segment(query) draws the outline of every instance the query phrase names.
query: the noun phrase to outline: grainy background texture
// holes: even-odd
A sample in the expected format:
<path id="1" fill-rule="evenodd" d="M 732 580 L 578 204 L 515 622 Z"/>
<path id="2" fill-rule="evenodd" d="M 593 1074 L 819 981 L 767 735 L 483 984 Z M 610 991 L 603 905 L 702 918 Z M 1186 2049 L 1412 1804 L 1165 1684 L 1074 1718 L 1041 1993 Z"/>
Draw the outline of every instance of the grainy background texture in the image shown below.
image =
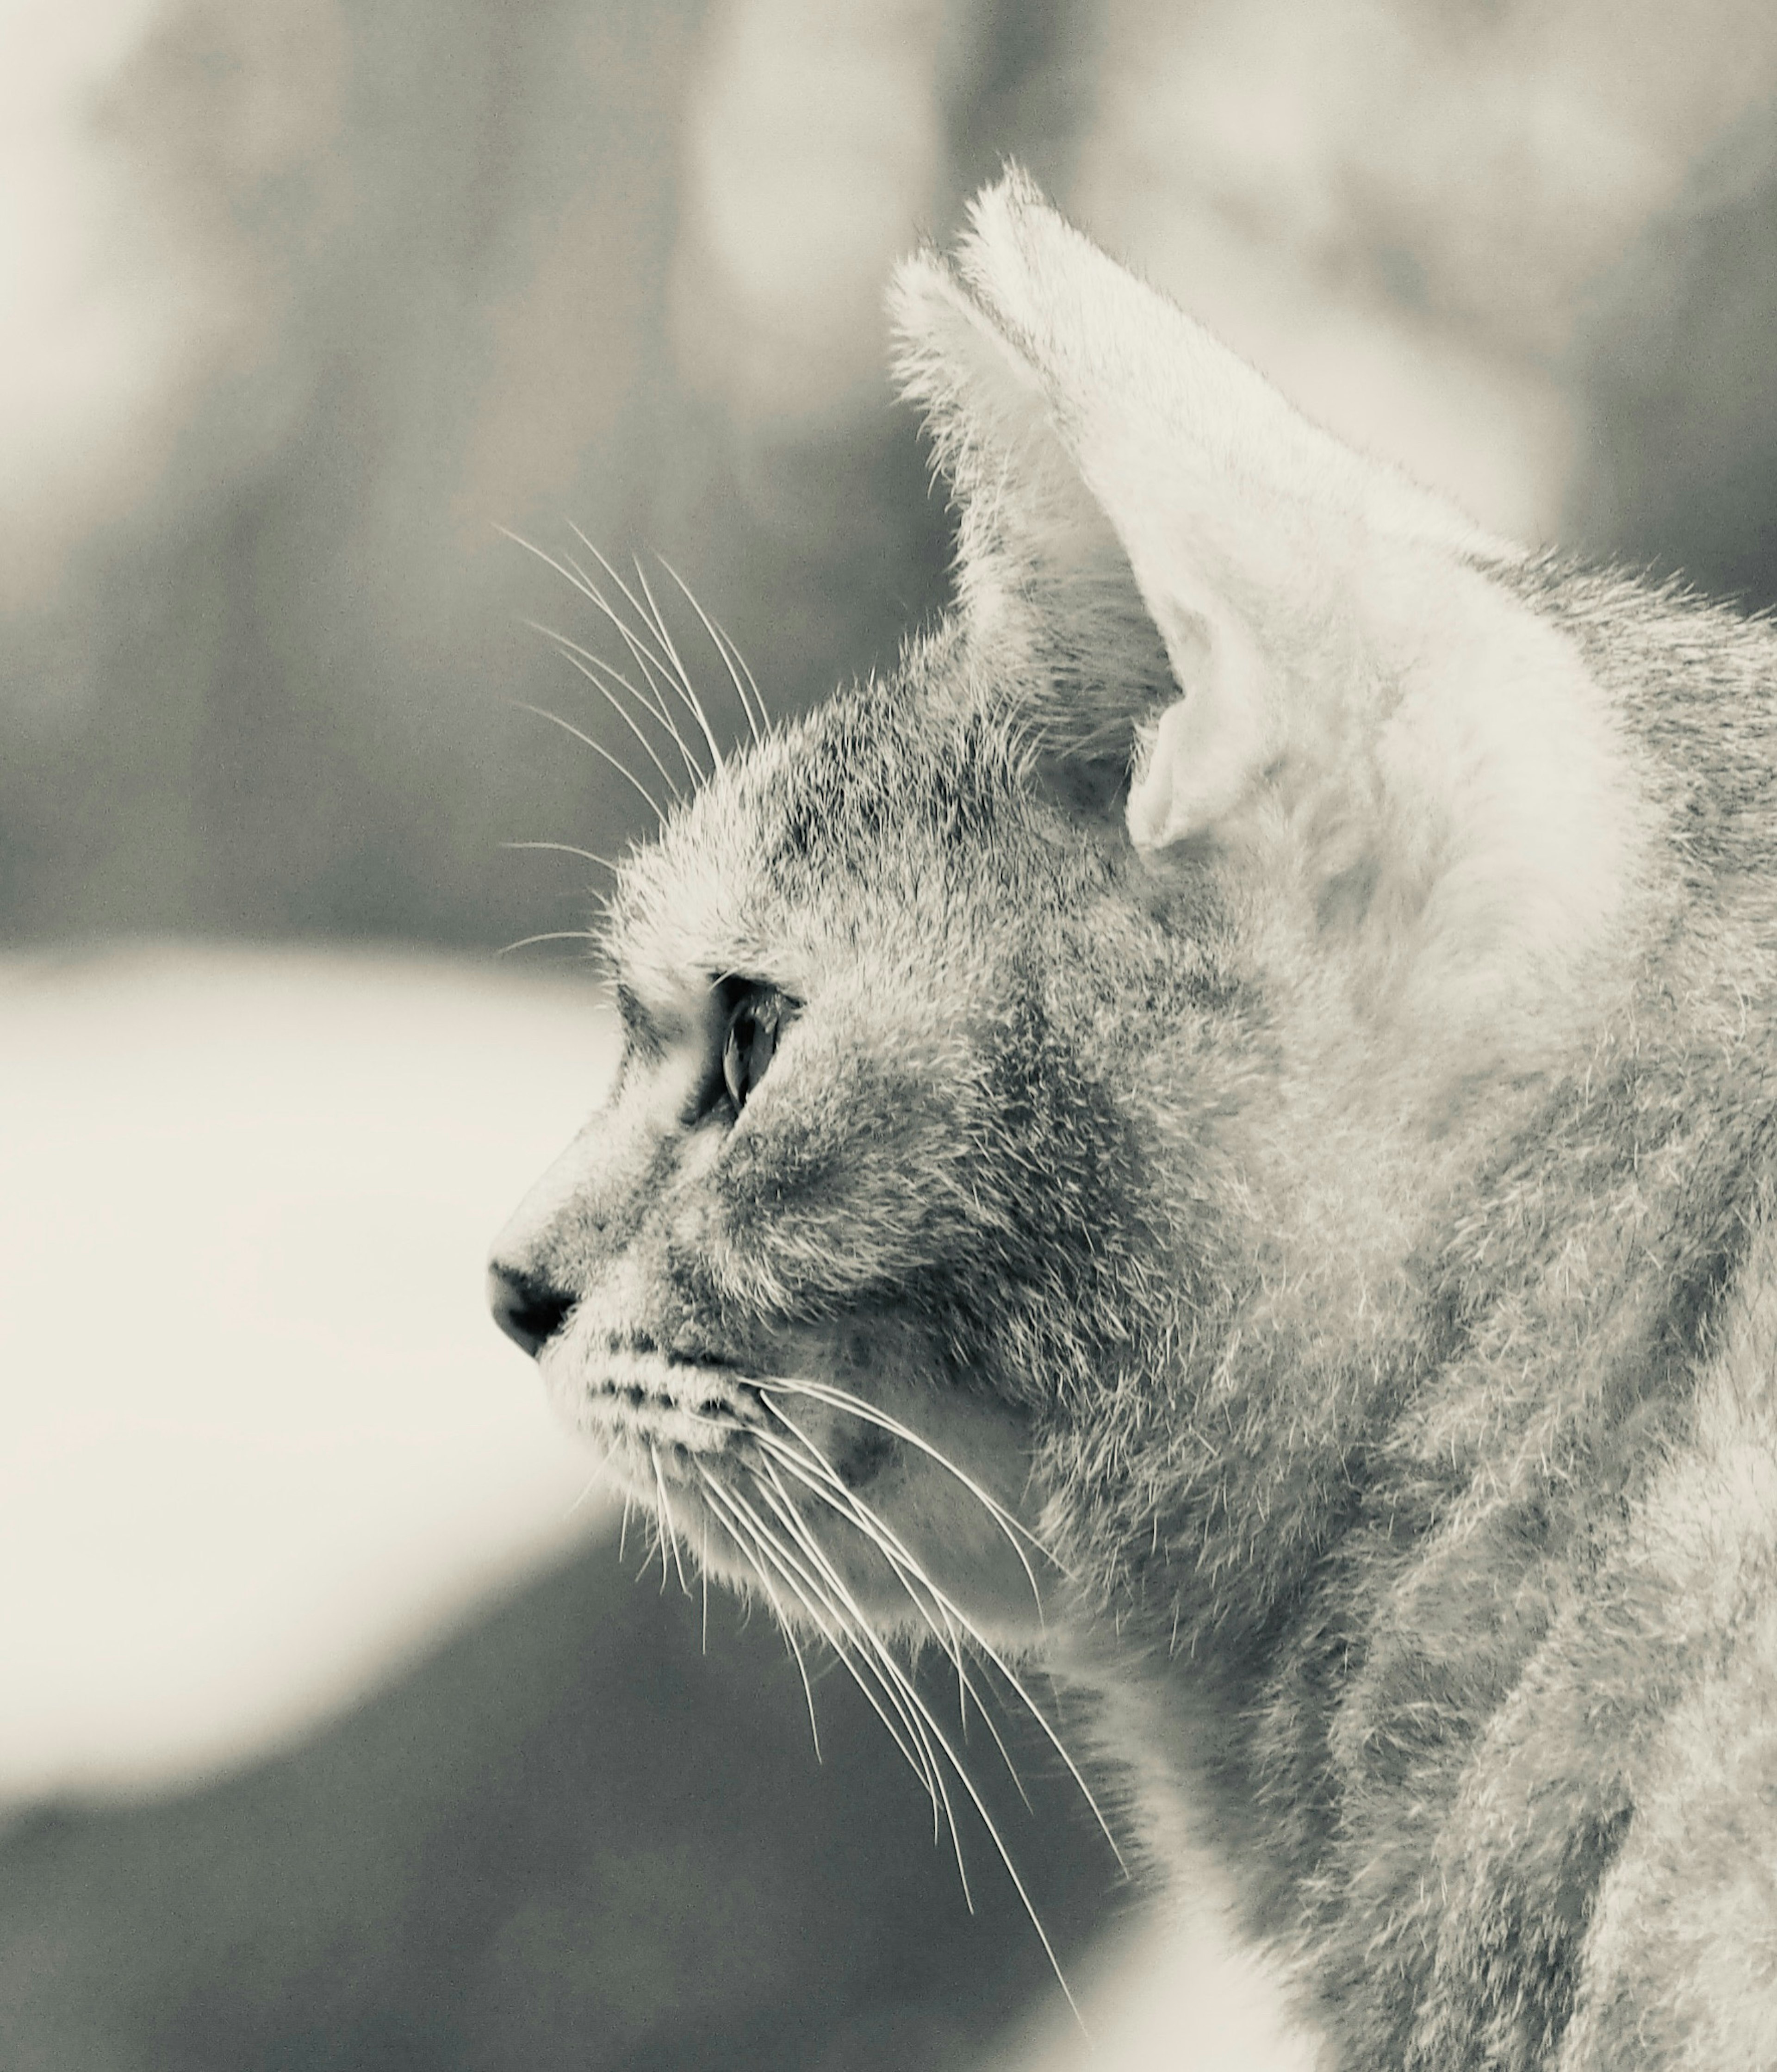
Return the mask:
<path id="1" fill-rule="evenodd" d="M 524 706 L 549 707 L 618 753 L 622 731 L 530 621 L 594 641 L 595 616 L 542 553 L 664 556 L 734 636 L 779 713 L 875 667 L 946 597 L 949 528 L 913 423 L 885 376 L 884 274 L 919 236 L 948 236 L 972 188 L 1014 155 L 1065 209 L 1351 441 L 1398 459 L 1500 530 L 1672 569 L 1758 607 L 1777 602 L 1777 14 L 1764 0 L 14 0 L 0 12 L 0 1046 L 9 1174 L 1 1638 L 0 2060 L 43 2071 L 1063 2065 L 1073 2056 L 1040 1948 L 983 1849 L 973 1919 L 913 1781 L 838 1679 L 819 1687 L 825 1762 L 814 1762 L 800 1684 L 764 1622 L 631 1581 L 584 1475 L 475 1312 L 479 1245 L 596 1090 L 609 1042 L 571 941 L 491 960 L 507 939 L 585 924 L 587 870 L 524 841 L 619 849 L 650 822 L 625 778 Z M 1030 1814 L 1006 1798 L 1008 1829 L 1063 1959 L 1114 2035 L 1123 1897 L 1086 1821 L 1039 1760 Z M 1211 2062 L 1213 2014 L 1194 1998 L 1194 2025 L 1117 2062 Z"/>

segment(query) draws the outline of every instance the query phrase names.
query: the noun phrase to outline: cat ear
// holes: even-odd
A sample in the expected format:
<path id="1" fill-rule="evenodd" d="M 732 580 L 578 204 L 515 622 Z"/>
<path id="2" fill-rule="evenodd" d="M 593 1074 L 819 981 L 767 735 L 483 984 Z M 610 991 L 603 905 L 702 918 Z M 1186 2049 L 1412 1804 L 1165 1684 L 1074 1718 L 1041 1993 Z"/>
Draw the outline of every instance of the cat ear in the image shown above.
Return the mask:
<path id="1" fill-rule="evenodd" d="M 895 368 L 904 396 L 923 406 L 937 470 L 947 480 L 957 520 L 956 599 L 978 654 L 1018 684 L 1021 702 L 1048 746 L 1088 754 L 1106 750 L 1126 761 L 1134 716 L 1177 693 L 1164 646 L 1132 575 L 1128 553 L 1055 422 L 1055 401 L 1035 362 L 937 254 L 923 253 L 900 266 L 890 291 L 900 348 Z"/>
<path id="2" fill-rule="evenodd" d="M 1424 631 L 1411 624 L 1426 582 L 1471 558 L 1508 555 L 1450 507 L 1305 421 L 1255 372 L 1058 217 L 1015 170 L 977 198 L 953 265 L 928 253 L 904 264 L 892 290 L 904 392 L 923 405 L 960 516 L 959 602 L 993 654 L 1010 656 L 1076 715 L 1076 739 L 1101 742 L 1134 729 L 1139 746 L 1126 819 L 1138 846 L 1161 847 L 1213 828 L 1307 737 L 1339 733 L 1335 706 L 1389 672 Z"/>

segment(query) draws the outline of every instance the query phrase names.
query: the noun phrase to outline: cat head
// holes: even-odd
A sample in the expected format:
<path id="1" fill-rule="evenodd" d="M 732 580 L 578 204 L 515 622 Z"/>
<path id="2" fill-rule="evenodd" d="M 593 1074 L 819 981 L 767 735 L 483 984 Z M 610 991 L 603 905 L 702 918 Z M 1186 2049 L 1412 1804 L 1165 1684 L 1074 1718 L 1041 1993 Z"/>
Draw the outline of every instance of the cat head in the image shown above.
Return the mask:
<path id="1" fill-rule="evenodd" d="M 1372 1299 L 1401 1264 L 1428 1171 L 1490 1088 L 1536 1071 L 1609 942 L 1634 875 L 1635 775 L 1576 650 L 1527 602 L 1524 561 L 1431 495 L 1307 425 L 1253 372 L 1066 224 L 1014 174 L 981 196 L 956 259 L 912 258 L 893 287 L 904 386 L 923 406 L 959 519 L 956 606 L 899 667 L 728 760 L 621 874 L 608 938 L 625 1047 L 614 1092 L 499 1241 L 494 1300 L 570 1422 L 609 1450 L 631 1490 L 702 1558 L 829 1635 L 925 1629 L 1017 1646 L 1066 1602 L 1100 1599 L 1190 1540 L 1191 1514 L 1273 1415 L 1336 1472 L 1337 1363 L 1378 1326 Z M 1308 1529 L 1319 1469 L 1279 1487 L 1277 1538 Z"/>

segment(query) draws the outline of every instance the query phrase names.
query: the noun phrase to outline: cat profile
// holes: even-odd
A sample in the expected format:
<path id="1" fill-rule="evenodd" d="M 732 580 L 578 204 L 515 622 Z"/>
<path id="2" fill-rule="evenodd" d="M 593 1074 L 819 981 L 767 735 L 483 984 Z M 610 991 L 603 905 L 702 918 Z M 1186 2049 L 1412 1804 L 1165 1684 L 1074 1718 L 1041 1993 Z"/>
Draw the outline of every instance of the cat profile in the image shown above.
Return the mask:
<path id="1" fill-rule="evenodd" d="M 1260 377 L 1067 224 L 1015 171 L 979 196 L 957 251 L 909 260 L 893 287 L 903 388 L 922 405 L 959 523 L 955 606 L 907 643 L 898 668 L 726 755 L 618 876 L 605 938 L 626 1043 L 615 1091 L 497 1242 L 492 1300 L 570 1424 L 598 1441 L 676 1544 L 845 1658 L 916 1768 L 936 1778 L 955 1748 L 899 1668 L 897 1643 L 923 1634 L 1015 1692 L 1034 1659 L 1093 1699 L 1095 1739 L 1068 1758 L 1133 1787 L 1117 1838 L 1162 1885 L 1210 1848 L 1338 2065 L 1367 2067 L 1766 2067 L 1777 2062 L 1777 1258 L 1771 1227 L 1776 635 L 1721 609 L 1515 548 L 1303 421 Z"/>

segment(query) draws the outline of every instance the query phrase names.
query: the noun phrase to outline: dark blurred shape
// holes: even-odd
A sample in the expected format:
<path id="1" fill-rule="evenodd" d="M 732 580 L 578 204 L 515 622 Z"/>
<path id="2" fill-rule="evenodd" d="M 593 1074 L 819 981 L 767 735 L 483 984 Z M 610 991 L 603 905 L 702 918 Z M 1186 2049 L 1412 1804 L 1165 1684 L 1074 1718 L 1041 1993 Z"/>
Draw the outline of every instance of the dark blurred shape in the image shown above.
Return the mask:
<path id="1" fill-rule="evenodd" d="M 1072 175 L 1079 133 L 1090 110 L 1092 72 L 1102 32 L 1101 10 L 1087 0 L 985 0 L 975 6 L 952 4 L 947 11 L 947 41 L 940 88 L 955 195 L 960 202 L 998 175 L 1007 156 L 1014 153 L 1041 187 L 1051 194 L 1063 193 Z"/>
<path id="2" fill-rule="evenodd" d="M 815 1686 L 824 1762 L 815 1761 L 802 1685 L 763 1612 L 743 1631 L 732 1598 L 713 1596 L 703 1655 L 699 1604 L 632 1577 L 635 1546 L 624 1567 L 607 1544 L 534 1586 L 303 1748 L 204 1790 L 135 1808 L 44 1811 L 0 1844 L 0 2056 L 10 2072 L 595 2072 L 734 2066 L 853 2072 L 966 2066 L 1036 1996 L 1059 1990 L 978 1820 L 959 1812 L 977 1911 L 969 1914 L 948 1838 L 936 1847 L 926 1796 L 841 1672 Z M 973 1762 L 1065 1964 L 1114 1908 L 1115 1864 L 1076 1794 L 1030 1731 L 1005 1727 L 1035 1808 L 1018 1803 L 978 1717 L 968 1739 Z M 956 1718 L 956 1688 L 935 1660 L 925 1680 L 934 1705 Z"/>
<path id="3" fill-rule="evenodd" d="M 1763 109 L 1700 166 L 1679 209 L 1653 227 L 1601 290 L 1584 355 L 1590 437 L 1573 504 L 1574 532 L 1594 546 L 1665 571 L 1677 571 L 1697 588 L 1761 607 L 1777 603 L 1777 109 Z"/>

